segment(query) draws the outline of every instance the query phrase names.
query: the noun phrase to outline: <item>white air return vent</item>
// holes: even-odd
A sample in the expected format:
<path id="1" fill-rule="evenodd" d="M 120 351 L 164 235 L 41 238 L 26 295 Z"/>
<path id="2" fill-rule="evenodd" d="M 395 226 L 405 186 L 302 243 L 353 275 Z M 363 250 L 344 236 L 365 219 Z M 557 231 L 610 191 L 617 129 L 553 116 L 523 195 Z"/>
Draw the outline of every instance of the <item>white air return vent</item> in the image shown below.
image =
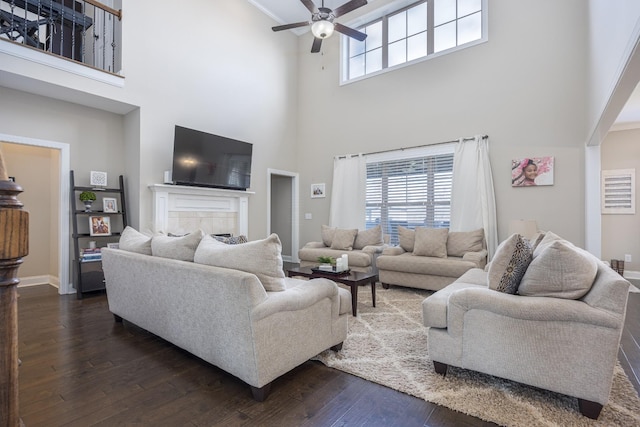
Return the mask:
<path id="1" fill-rule="evenodd" d="M 602 198 L 601 209 L 602 214 L 635 214 L 635 169 L 621 169 L 617 170 L 602 170 L 601 193 Z"/>

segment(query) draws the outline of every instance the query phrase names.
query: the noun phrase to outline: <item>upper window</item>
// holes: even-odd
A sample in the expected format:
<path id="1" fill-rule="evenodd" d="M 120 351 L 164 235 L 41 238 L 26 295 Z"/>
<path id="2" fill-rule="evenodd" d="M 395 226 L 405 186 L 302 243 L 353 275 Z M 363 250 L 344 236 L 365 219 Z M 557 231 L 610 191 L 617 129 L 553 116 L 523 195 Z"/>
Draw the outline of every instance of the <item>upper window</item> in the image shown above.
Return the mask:
<path id="1" fill-rule="evenodd" d="M 367 34 L 367 38 L 361 42 L 345 36 L 343 47 L 343 81 L 354 80 L 386 69 L 426 58 L 432 55 L 454 48 L 483 40 L 484 28 L 486 24 L 483 12 L 485 0 L 422 0 L 402 9 L 389 13 L 357 28 L 362 32 Z"/>

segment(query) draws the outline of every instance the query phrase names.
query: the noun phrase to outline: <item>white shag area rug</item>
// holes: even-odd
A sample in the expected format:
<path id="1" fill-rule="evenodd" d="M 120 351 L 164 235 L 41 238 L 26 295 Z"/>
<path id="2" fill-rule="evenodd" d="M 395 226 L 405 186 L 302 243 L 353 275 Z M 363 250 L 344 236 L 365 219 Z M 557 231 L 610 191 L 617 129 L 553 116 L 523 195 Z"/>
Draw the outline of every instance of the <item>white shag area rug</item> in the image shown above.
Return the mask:
<path id="1" fill-rule="evenodd" d="M 396 287 L 386 290 L 377 285 L 377 308 L 371 306 L 371 296 L 368 285 L 359 292 L 358 316 L 350 318 L 348 336 L 340 352 L 326 351 L 314 358 L 328 366 L 442 406 L 488 421 L 507 426 L 640 426 L 640 399 L 620 365 L 616 366 L 609 403 L 604 407 L 597 422 L 580 415 L 577 404 L 577 399 L 477 372 L 450 367 L 445 377 L 435 373 L 432 362 L 427 353 L 427 328 L 422 325 L 421 303 L 432 292 Z"/>

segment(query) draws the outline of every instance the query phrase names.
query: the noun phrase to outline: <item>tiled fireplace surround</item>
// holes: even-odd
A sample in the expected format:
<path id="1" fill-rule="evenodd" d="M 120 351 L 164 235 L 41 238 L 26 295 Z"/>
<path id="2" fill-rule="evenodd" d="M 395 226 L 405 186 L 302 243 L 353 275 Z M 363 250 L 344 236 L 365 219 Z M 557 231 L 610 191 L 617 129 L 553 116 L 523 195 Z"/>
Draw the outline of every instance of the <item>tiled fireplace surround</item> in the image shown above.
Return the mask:
<path id="1" fill-rule="evenodd" d="M 160 184 L 155 184 L 148 186 L 153 194 L 153 231 L 158 232 L 182 234 L 201 229 L 206 233 L 230 233 L 234 235 L 248 235 L 248 198 L 252 193 L 244 191 Z"/>

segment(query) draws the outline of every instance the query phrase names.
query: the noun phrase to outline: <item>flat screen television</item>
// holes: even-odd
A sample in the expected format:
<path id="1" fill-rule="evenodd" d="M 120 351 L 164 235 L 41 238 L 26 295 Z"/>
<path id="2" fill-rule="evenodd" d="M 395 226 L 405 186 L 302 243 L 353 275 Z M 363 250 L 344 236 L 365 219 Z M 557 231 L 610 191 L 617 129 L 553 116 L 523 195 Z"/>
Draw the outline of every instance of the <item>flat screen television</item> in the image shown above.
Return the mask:
<path id="1" fill-rule="evenodd" d="M 175 127 L 172 179 L 175 184 L 229 189 L 244 190 L 250 187 L 252 152 L 252 144 L 179 126 Z"/>

